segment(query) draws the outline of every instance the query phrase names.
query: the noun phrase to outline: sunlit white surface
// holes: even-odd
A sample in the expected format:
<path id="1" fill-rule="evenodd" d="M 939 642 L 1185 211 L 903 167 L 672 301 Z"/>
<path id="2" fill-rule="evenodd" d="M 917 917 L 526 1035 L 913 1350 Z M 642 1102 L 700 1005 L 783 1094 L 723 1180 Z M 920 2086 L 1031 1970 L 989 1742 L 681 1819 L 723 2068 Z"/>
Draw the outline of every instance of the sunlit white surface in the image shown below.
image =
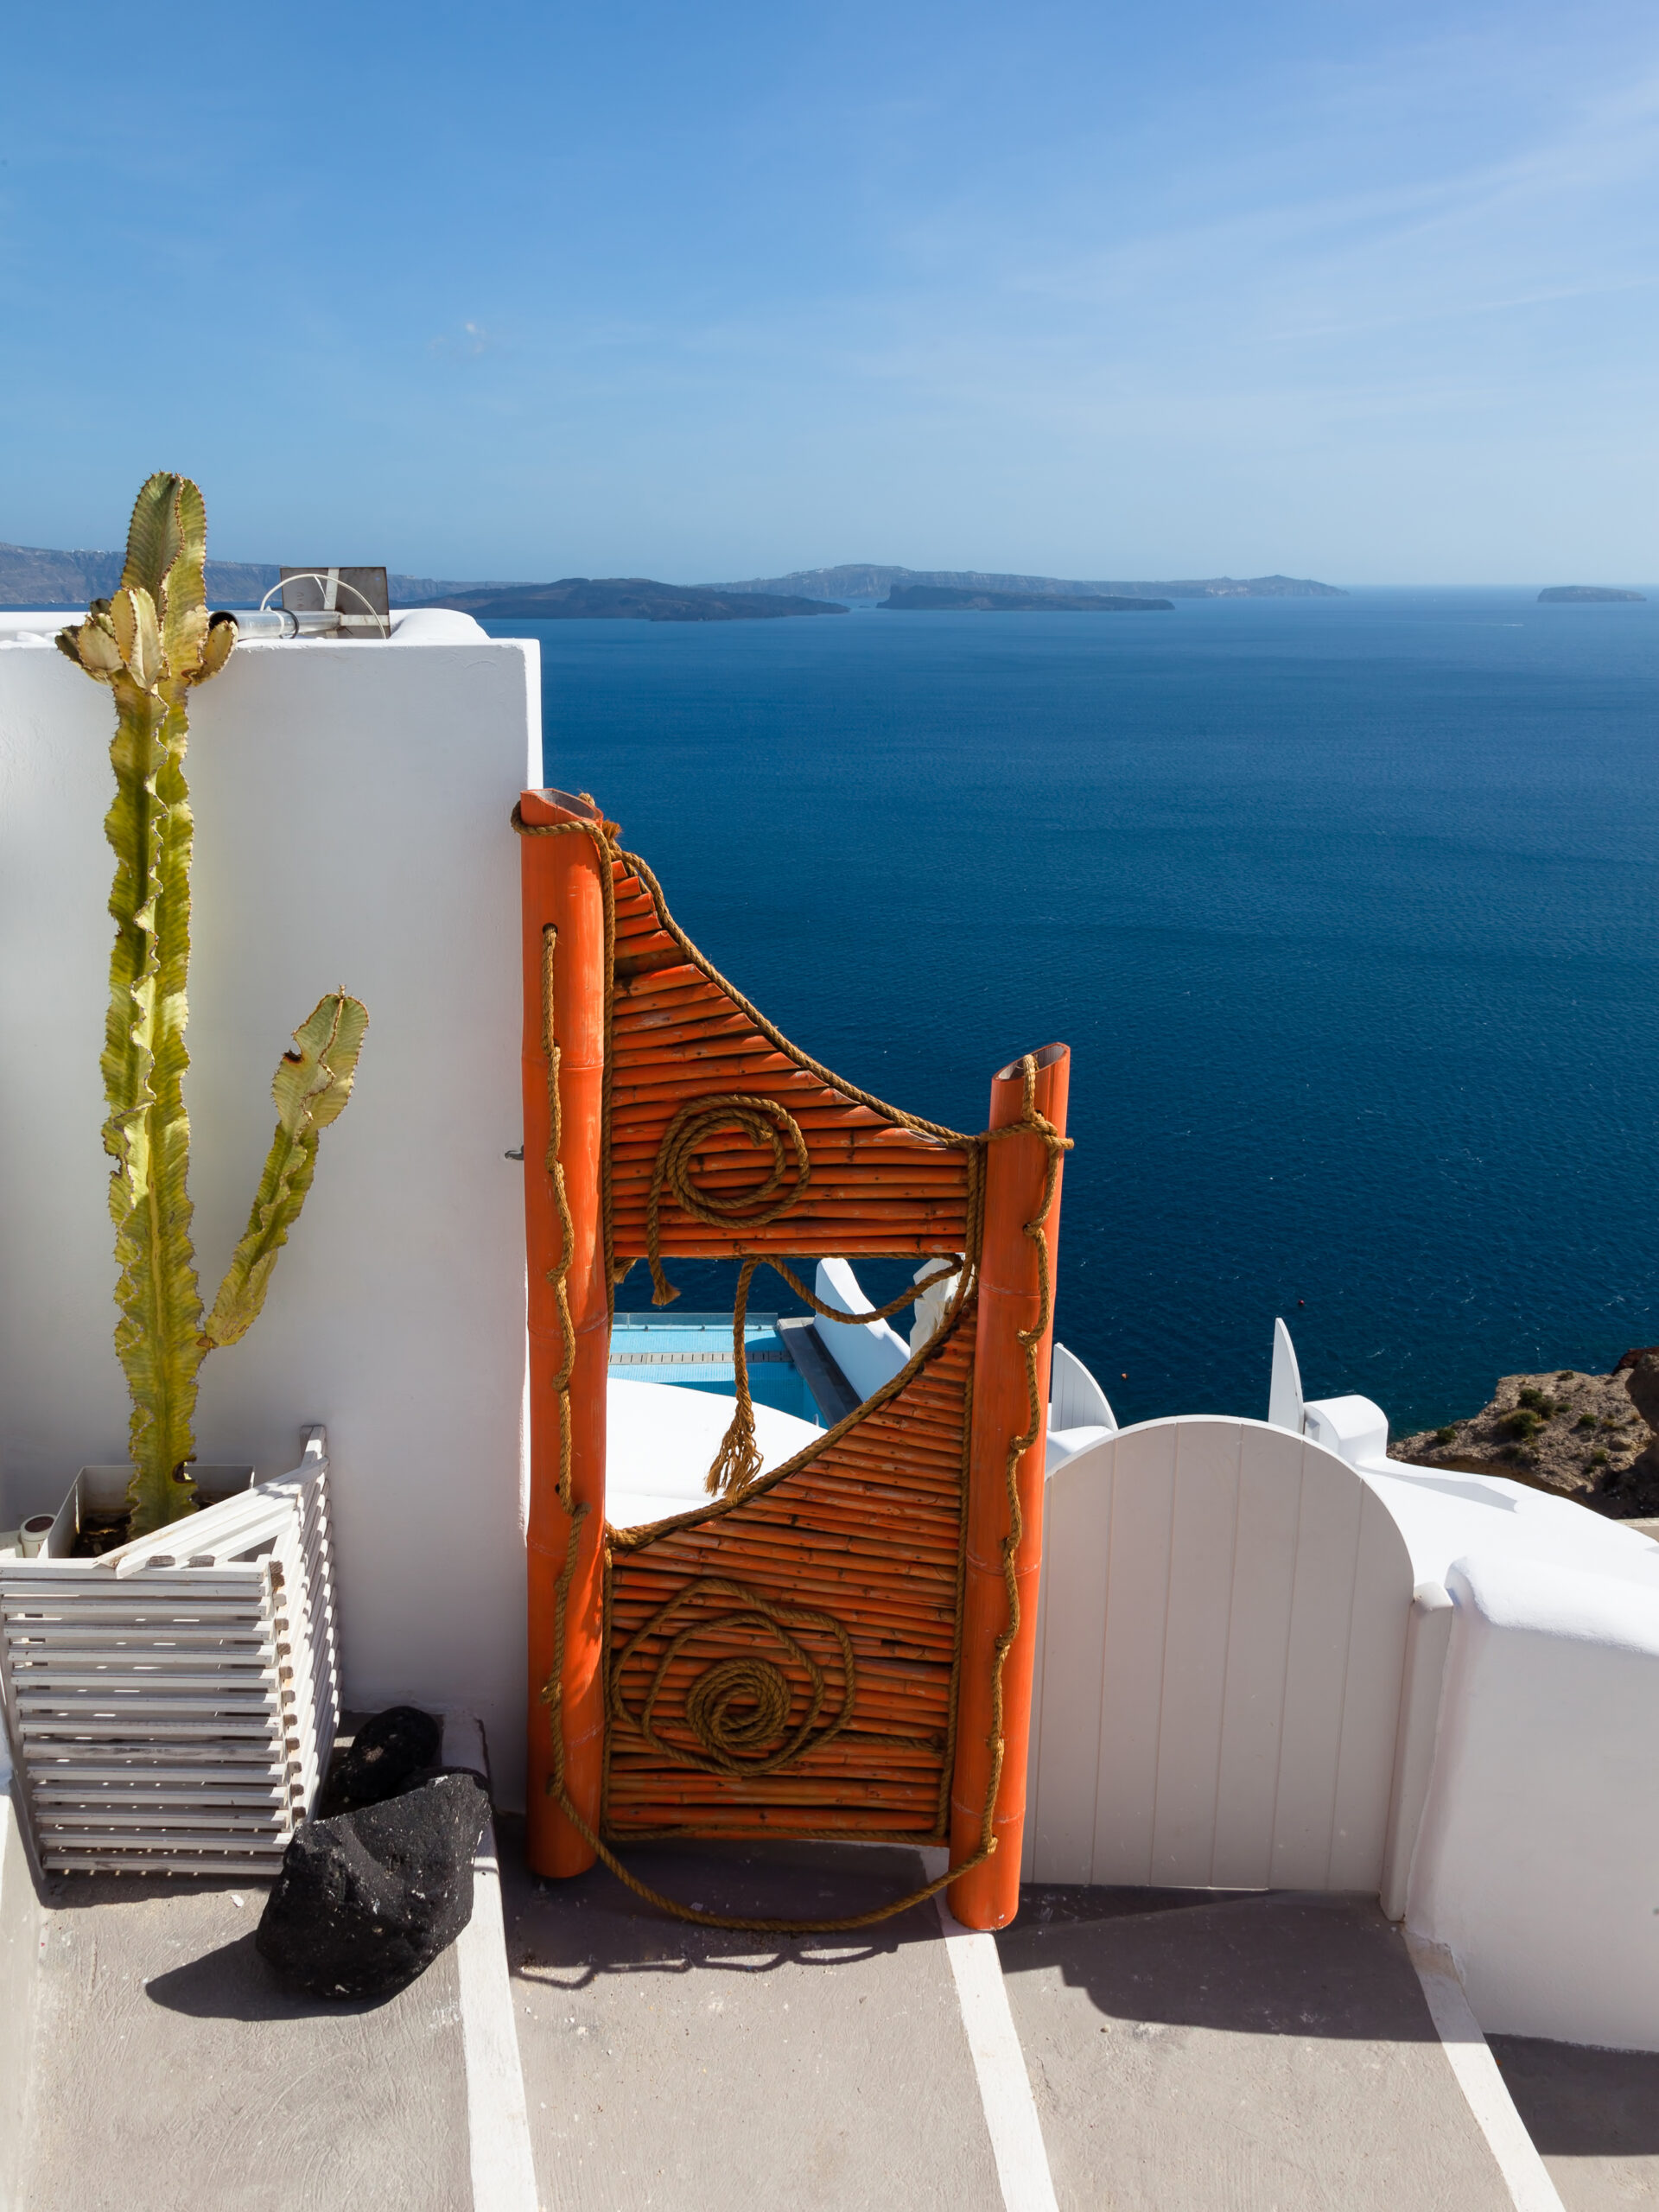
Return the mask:
<path id="1" fill-rule="evenodd" d="M 709 1503 L 705 1478 L 735 1409 L 736 1398 L 690 1388 L 613 1378 L 607 1384 L 607 1516 L 614 1527 L 629 1527 L 683 1513 Z M 763 1456 L 763 1471 L 779 1466 L 823 1432 L 803 1419 L 758 1403 L 753 1407 L 756 1440 Z"/>

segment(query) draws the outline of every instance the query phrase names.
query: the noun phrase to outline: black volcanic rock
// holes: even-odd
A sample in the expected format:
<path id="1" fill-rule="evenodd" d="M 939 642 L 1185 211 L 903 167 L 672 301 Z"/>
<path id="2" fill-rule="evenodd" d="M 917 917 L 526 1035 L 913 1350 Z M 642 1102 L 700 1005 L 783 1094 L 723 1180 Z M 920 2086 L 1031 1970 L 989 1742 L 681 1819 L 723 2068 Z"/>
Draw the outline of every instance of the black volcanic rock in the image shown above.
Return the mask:
<path id="1" fill-rule="evenodd" d="M 1548 588 L 1539 592 L 1537 604 L 1607 602 L 1645 602 L 1645 594 L 1634 590 L 1577 585 Z"/>
<path id="2" fill-rule="evenodd" d="M 441 1756 L 442 1724 L 432 1715 L 410 1706 L 397 1706 L 377 1714 L 358 1729 L 352 1745 L 338 1758 L 328 1780 L 329 1810 L 341 1811 L 385 1801 L 406 1788 L 415 1777 L 436 1767 Z"/>
<path id="3" fill-rule="evenodd" d="M 389 1997 L 416 1978 L 462 1932 L 473 1910 L 473 1859 L 487 1817 L 488 1800 L 473 1775 L 452 1771 L 429 1777 L 388 1801 L 302 1825 L 291 1840 L 256 1934 L 256 1948 L 285 1986 L 315 1996 L 345 1999 Z"/>
<path id="4" fill-rule="evenodd" d="M 1166 598 L 1018 592 L 940 586 L 894 586 L 879 607 L 897 611 L 1030 611 L 1047 613 L 1102 613 L 1173 611 L 1173 602 Z"/>
<path id="5" fill-rule="evenodd" d="M 577 576 L 547 584 L 461 591 L 420 603 L 457 609 L 481 618 L 511 620 L 640 619 L 654 621 L 709 621 L 845 613 L 846 607 L 823 600 L 764 593 L 736 593 L 697 587 L 677 587 L 642 578 L 592 580 Z"/>

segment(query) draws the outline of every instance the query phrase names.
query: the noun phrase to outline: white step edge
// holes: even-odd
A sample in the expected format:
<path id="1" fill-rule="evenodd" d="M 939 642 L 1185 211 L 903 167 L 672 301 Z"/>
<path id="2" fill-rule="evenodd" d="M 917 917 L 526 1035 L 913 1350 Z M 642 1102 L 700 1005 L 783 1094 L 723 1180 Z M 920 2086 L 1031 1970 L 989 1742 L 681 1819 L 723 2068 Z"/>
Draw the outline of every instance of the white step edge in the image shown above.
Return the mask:
<path id="1" fill-rule="evenodd" d="M 1484 2034 L 1470 2006 L 1454 1960 L 1446 1949 L 1407 1931 L 1406 1942 L 1442 2048 L 1467 2104 L 1497 2163 L 1516 2212 L 1565 2212 L 1561 2198 L 1514 2104 Z"/>
<path id="2" fill-rule="evenodd" d="M 994 1934 L 969 1929 L 955 1919 L 942 1890 L 934 1899 L 972 2060 L 1005 2212 L 1058 2212 L 1058 2203 L 1026 2061 L 1012 2016 Z M 930 1881 L 945 1870 L 945 1853 L 930 1847 L 920 1853 Z"/>
<path id="3" fill-rule="evenodd" d="M 41 1920 L 36 1878 L 11 1789 L 12 1769 L 3 1721 L 0 1719 L 0 2207 L 17 2209 L 16 2186 L 22 2159 L 24 2105 L 32 2063 L 35 2022 L 35 1979 L 40 1956 Z"/>
<path id="4" fill-rule="evenodd" d="M 456 1942 L 467 2107 L 473 2212 L 540 2212 L 508 1966 L 499 1871 L 493 1819 L 487 1819 L 474 1864 L 474 1906 L 471 1917 Z M 482 1728 L 472 1715 L 444 1715 L 443 1764 L 487 1771 Z"/>

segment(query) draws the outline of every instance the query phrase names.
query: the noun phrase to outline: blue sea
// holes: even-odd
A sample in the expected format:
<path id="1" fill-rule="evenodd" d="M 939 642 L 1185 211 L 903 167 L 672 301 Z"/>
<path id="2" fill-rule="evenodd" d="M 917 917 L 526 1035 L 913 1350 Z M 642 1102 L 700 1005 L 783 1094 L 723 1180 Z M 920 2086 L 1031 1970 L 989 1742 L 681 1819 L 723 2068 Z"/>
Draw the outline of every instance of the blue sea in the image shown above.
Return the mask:
<path id="1" fill-rule="evenodd" d="M 983 1126 L 990 1074 L 1022 1049 L 1063 1039 L 1074 1052 L 1057 1332 L 1100 1376 L 1122 1421 L 1191 1409 L 1265 1414 L 1274 1315 L 1289 1320 L 1309 1395 L 1359 1390 L 1383 1404 L 1396 1433 L 1478 1408 L 1503 1371 L 1600 1369 L 1659 1333 L 1659 604 L 1540 607 L 1529 591 L 1367 591 L 1335 601 L 1189 601 L 1159 616 L 881 613 L 692 626 L 612 621 L 488 626 L 542 639 L 547 782 L 591 790 L 658 870 L 678 919 L 709 956 L 808 1051 L 895 1103 L 968 1129 Z M 719 1270 L 682 1268 L 688 1306 L 730 1305 Z"/>

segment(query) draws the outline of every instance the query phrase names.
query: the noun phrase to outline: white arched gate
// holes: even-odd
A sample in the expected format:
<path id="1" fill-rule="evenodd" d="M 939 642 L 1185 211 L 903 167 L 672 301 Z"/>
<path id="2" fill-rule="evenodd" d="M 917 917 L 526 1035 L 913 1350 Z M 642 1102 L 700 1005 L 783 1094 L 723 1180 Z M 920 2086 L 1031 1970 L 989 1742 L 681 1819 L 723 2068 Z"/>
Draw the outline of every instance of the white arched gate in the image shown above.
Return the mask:
<path id="1" fill-rule="evenodd" d="M 1414 1575 L 1406 1546 L 1390 1516 L 1360 1474 L 1331 1452 L 1287 1430 L 1243 1419 L 1181 1417 L 1135 1427 L 1086 1450 L 1049 1478 L 1027 1792 L 1024 1878 L 1060 1883 L 1377 1891 L 1382 1880 Z"/>

